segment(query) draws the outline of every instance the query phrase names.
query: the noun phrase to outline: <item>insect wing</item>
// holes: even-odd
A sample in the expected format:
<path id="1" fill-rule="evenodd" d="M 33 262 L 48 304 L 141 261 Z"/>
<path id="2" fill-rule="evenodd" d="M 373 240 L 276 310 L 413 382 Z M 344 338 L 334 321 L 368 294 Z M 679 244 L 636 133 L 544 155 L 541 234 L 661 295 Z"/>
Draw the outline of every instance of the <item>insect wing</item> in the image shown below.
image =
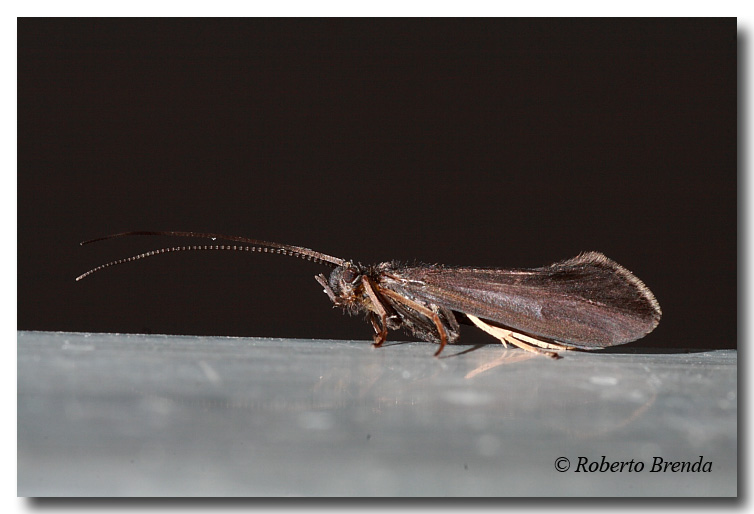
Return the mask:
<path id="1" fill-rule="evenodd" d="M 520 332 L 586 349 L 606 347 L 626 343 L 640 338 L 653 330 L 659 321 L 661 314 L 660 307 L 650 290 L 628 270 L 598 252 L 591 252 L 547 267 L 517 270 L 458 268 L 431 266 L 396 269 L 396 288 L 405 288 L 407 293 L 436 304 L 494 322 Z"/>

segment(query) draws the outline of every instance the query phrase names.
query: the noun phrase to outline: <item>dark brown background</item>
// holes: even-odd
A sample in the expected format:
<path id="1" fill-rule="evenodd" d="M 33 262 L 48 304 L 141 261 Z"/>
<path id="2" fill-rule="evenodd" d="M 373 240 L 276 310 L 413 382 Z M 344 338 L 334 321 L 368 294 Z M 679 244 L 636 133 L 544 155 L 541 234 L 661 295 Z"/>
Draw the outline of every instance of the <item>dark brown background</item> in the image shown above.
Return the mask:
<path id="1" fill-rule="evenodd" d="M 314 264 L 283 257 L 218 253 L 178 254 L 125 265 L 76 284 L 73 277 L 98 264 L 177 241 L 148 238 L 112 241 L 81 248 L 78 241 L 117 231 L 159 229 L 214 231 L 294 244 L 365 262 L 395 259 L 499 267 L 540 266 L 592 249 L 602 251 L 635 272 L 656 293 L 665 315 L 657 331 L 634 346 L 727 348 L 736 346 L 736 19 L 696 20 L 175 20 L 21 19 L 18 23 L 18 329 L 369 339 L 371 330 L 361 319 L 349 319 L 333 309 L 312 276 L 322 270 Z M 470 343 L 489 340 L 468 330 L 462 338 Z"/>

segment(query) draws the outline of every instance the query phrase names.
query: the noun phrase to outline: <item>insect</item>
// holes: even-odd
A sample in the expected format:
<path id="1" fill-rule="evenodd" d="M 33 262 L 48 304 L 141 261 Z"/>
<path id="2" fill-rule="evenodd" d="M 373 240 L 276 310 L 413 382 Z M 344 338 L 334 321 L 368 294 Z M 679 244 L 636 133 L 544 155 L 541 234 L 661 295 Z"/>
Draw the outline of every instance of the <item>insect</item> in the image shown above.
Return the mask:
<path id="1" fill-rule="evenodd" d="M 192 245 L 167 247 L 103 264 L 77 277 L 77 281 L 108 267 L 170 252 L 218 250 L 275 253 L 306 259 L 333 268 L 329 278 L 319 273 L 315 278 L 334 305 L 352 314 L 364 312 L 373 329 L 374 347 L 380 347 L 387 340 L 388 330 L 405 329 L 420 339 L 440 344 L 434 356 L 439 355 L 447 344 L 456 342 L 460 334 L 460 324 L 472 324 L 500 340 L 506 346 L 511 344 L 528 351 L 558 359 L 557 350 L 575 349 L 592 350 L 623 344 L 642 338 L 656 328 L 661 316 L 661 309 L 652 292 L 629 271 L 599 252 L 585 252 L 576 257 L 547 266 L 528 269 L 510 269 L 455 267 L 436 265 L 405 265 L 395 262 L 365 265 L 301 247 L 241 237 L 206 233 L 167 231 L 138 231 L 120 233 L 85 241 L 81 245 L 124 236 L 169 236 L 218 239 L 243 244 L 223 245 Z"/>

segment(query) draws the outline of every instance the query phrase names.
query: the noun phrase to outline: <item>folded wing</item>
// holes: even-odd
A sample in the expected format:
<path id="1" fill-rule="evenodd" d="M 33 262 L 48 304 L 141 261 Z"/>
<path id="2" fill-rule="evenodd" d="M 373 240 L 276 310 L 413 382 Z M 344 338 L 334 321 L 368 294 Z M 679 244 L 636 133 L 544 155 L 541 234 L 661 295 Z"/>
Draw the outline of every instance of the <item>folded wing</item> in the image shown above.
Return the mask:
<path id="1" fill-rule="evenodd" d="M 403 268 L 399 273 L 403 279 L 397 288 L 416 296 L 459 312 L 467 313 L 520 332 L 586 349 L 604 347 L 626 343 L 643 337 L 656 327 L 661 317 L 661 309 L 652 292 L 631 272 L 598 252 L 590 252 L 546 267 L 516 270 L 457 268 L 433 266 Z"/>

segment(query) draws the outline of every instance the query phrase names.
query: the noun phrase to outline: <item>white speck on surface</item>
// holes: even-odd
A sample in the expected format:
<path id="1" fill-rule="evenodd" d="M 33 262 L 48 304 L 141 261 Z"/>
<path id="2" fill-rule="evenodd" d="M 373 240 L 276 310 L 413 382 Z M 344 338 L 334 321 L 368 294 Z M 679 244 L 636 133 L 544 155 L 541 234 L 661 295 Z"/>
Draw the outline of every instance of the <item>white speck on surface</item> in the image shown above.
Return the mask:
<path id="1" fill-rule="evenodd" d="M 140 406 L 144 411 L 161 416 L 168 416 L 173 412 L 174 406 L 173 401 L 167 398 L 158 396 L 151 396 L 151 395 L 143 398 L 139 403 Z"/>
<path id="2" fill-rule="evenodd" d="M 61 347 L 62 350 L 69 351 L 92 351 L 96 348 L 92 345 L 73 344 L 66 339 Z"/>
<path id="3" fill-rule="evenodd" d="M 630 392 L 627 396 L 627 398 L 631 400 L 636 402 L 643 403 L 647 400 L 646 395 L 643 391 L 635 389 Z"/>
<path id="4" fill-rule="evenodd" d="M 493 396 L 487 393 L 471 390 L 449 390 L 443 394 L 444 399 L 450 403 L 471 406 L 488 404 L 495 400 Z"/>
<path id="5" fill-rule="evenodd" d="M 618 384 L 618 380 L 616 377 L 608 376 L 593 376 L 589 378 L 590 383 L 601 386 L 613 386 Z"/>
<path id="6" fill-rule="evenodd" d="M 218 383 L 221 381 L 220 376 L 206 361 L 199 361 L 198 364 L 208 381 L 212 383 Z"/>
<path id="7" fill-rule="evenodd" d="M 326 412 L 317 412 L 311 411 L 302 413 L 299 417 L 298 420 L 300 427 L 309 430 L 329 430 L 335 425 L 331 415 Z"/>

